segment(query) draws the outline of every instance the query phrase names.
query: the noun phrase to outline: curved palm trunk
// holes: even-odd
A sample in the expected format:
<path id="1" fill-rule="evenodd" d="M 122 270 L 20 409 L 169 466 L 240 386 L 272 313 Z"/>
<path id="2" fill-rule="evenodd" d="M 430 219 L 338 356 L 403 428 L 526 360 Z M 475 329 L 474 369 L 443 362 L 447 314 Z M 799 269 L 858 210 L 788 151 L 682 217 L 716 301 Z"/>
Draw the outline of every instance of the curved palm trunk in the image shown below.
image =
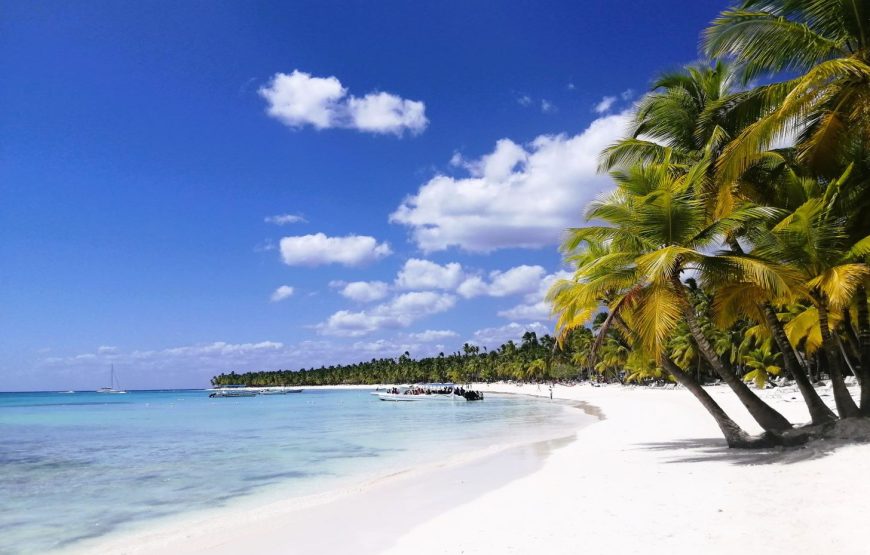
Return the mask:
<path id="1" fill-rule="evenodd" d="M 845 418 L 859 416 L 859 410 L 851 396 L 845 383 L 842 368 L 842 361 L 838 353 L 829 325 L 827 301 L 818 297 L 817 304 L 822 342 L 823 347 L 828 364 L 836 406 L 840 417 Z"/>
<path id="2" fill-rule="evenodd" d="M 695 315 L 691 303 L 679 278 L 675 276 L 674 284 L 683 302 L 683 312 L 692 335 L 701 353 L 719 376 L 734 392 L 756 421 L 766 431 L 777 434 L 792 429 L 792 426 L 787 419 L 763 401 L 750 390 L 746 384 L 729 369 L 725 365 L 703 333 Z"/>
<path id="3" fill-rule="evenodd" d="M 765 303 L 762 308 L 765 319 L 778 346 L 783 355 L 783 360 L 785 368 L 793 377 L 807 405 L 813 424 L 822 424 L 834 421 L 837 417 L 830 408 L 824 403 L 811 383 L 806 370 L 797 357 L 792 346 L 787 337 L 782 323 L 779 319 L 771 303 Z"/>
<path id="4" fill-rule="evenodd" d="M 858 288 L 856 295 L 857 307 L 857 318 L 861 363 L 861 372 L 864 377 L 862 385 L 860 404 L 860 411 L 863 416 L 870 416 L 870 313 L 868 313 L 868 301 L 866 289 L 863 286 Z"/>
<path id="5" fill-rule="evenodd" d="M 714 419 L 719 427 L 729 447 L 748 447 L 753 443 L 751 438 L 737 423 L 733 421 L 721 407 L 694 378 L 684 372 L 668 357 L 664 357 L 662 361 L 664 369 L 676 379 L 678 383 L 686 387 L 703 406 Z"/>

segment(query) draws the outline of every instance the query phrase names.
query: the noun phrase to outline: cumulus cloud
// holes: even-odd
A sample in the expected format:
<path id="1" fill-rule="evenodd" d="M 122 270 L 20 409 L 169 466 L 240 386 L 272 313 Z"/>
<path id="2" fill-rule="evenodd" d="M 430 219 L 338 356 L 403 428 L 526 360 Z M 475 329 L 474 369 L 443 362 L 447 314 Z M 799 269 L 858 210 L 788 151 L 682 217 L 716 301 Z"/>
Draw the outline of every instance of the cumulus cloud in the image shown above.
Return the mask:
<path id="1" fill-rule="evenodd" d="M 563 271 L 559 271 L 552 274 L 549 274 L 540 279 L 535 290 L 527 294 L 522 303 L 508 309 L 497 312 L 499 316 L 512 320 L 528 321 L 541 320 L 549 320 L 551 317 L 551 304 L 545 300 L 547 293 L 554 282 L 559 279 L 567 279 L 573 276 L 571 272 Z"/>
<path id="2" fill-rule="evenodd" d="M 273 292 L 270 298 L 271 302 L 278 302 L 286 299 L 293 295 L 294 291 L 293 287 L 286 285 L 281 285 Z"/>
<path id="3" fill-rule="evenodd" d="M 443 265 L 427 260 L 413 258 L 406 261 L 403 267 L 399 272 L 395 281 L 397 286 L 402 289 L 443 289 L 447 290 L 455 288 L 463 278 L 462 266 L 458 263 L 450 263 Z"/>
<path id="4" fill-rule="evenodd" d="M 552 102 L 542 98 L 541 103 L 541 112 L 547 114 L 556 112 L 557 110 L 556 106 Z"/>
<path id="5" fill-rule="evenodd" d="M 617 101 L 617 96 L 604 96 L 593 108 L 594 111 L 599 114 L 603 114 L 609 111 Z"/>
<path id="6" fill-rule="evenodd" d="M 353 127 L 359 130 L 377 133 L 388 133 L 401 134 L 405 129 L 413 133 L 420 133 L 426 128 L 428 121 L 425 115 L 425 106 L 423 102 L 404 99 L 395 95 L 383 92 L 368 94 L 361 98 L 351 97 L 348 101 L 348 107 L 353 123 Z"/>
<path id="7" fill-rule="evenodd" d="M 285 225 L 293 223 L 299 223 L 306 222 L 305 218 L 300 215 L 294 214 L 280 214 L 278 215 L 271 216 L 264 218 L 265 223 L 269 223 L 279 225 Z"/>
<path id="8" fill-rule="evenodd" d="M 457 292 L 465 298 L 471 298 L 476 296 L 485 295 L 496 297 L 501 297 L 527 293 L 538 288 L 545 270 L 540 266 L 521 265 L 505 271 L 491 271 L 487 280 L 479 276 L 472 276 L 468 278 L 457 288 Z"/>
<path id="9" fill-rule="evenodd" d="M 407 292 L 397 296 L 385 303 L 376 306 L 368 310 L 356 311 L 341 310 L 331 315 L 327 320 L 315 327 L 319 332 L 325 335 L 356 337 L 384 329 L 407 327 L 415 321 L 430 315 L 446 311 L 455 305 L 456 299 L 454 295 L 430 291 Z"/>
<path id="10" fill-rule="evenodd" d="M 515 322 L 503 326 L 480 329 L 474 332 L 472 338 L 469 342 L 492 349 L 497 348 L 508 341 L 519 342 L 523 334 L 529 331 L 535 332 L 539 337 L 550 332 L 549 328 L 538 322 L 523 325 Z"/>
<path id="11" fill-rule="evenodd" d="M 389 291 L 389 285 L 381 281 L 357 281 L 344 284 L 341 287 L 340 294 L 345 297 L 358 302 L 371 302 L 380 300 L 386 297 Z"/>
<path id="12" fill-rule="evenodd" d="M 391 254 L 392 250 L 387 242 L 378 243 L 375 238 L 368 236 L 349 235 L 342 237 L 329 237 L 322 233 L 308 235 L 283 237 L 279 245 L 283 262 L 288 265 L 314 266 L 333 263 L 349 266 L 357 266 L 378 260 Z"/>
<path id="13" fill-rule="evenodd" d="M 409 337 L 414 340 L 426 343 L 430 343 L 452 338 L 459 336 L 456 332 L 451 330 L 424 330 L 426 331 L 409 334 Z"/>
<path id="14" fill-rule="evenodd" d="M 428 125 L 423 102 L 410 100 L 385 92 L 372 92 L 360 97 L 349 95 L 347 90 L 336 77 L 317 77 L 295 69 L 291 74 L 276 73 L 268 83 L 259 89 L 259 94 L 267 101 L 267 114 L 290 127 L 299 128 L 309 125 L 317 129 L 344 128 L 380 134 L 392 134 L 400 136 L 407 131 L 413 134 L 421 133 Z"/>
<path id="15" fill-rule="evenodd" d="M 470 175 L 461 179 L 439 174 L 421 186 L 415 195 L 408 196 L 390 216 L 391 222 L 408 226 L 413 240 L 425 253 L 455 247 L 474 252 L 487 252 L 507 248 L 537 248 L 558 243 L 566 228 L 578 225 L 585 205 L 610 186 L 609 179 L 597 173 L 597 159 L 601 150 L 625 134 L 629 115 L 625 113 L 598 118 L 579 135 L 541 135 L 524 147 L 508 139 L 499 140 L 493 151 L 476 161 L 463 163 Z"/>

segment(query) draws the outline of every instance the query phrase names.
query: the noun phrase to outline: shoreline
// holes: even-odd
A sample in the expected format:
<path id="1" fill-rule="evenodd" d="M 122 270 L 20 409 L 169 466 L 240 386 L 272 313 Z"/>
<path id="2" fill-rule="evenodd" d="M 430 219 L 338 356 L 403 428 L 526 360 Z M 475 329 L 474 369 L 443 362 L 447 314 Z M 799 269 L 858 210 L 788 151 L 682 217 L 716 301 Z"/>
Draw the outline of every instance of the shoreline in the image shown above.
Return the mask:
<path id="1" fill-rule="evenodd" d="M 590 417 L 588 422 L 578 421 L 571 430 L 552 431 L 535 439 L 489 445 L 481 449 L 375 475 L 352 477 L 338 486 L 317 493 L 276 499 L 264 494 L 240 498 L 229 506 L 167 516 L 101 537 L 82 541 L 54 551 L 59 555 L 111 554 L 140 555 L 229 554 L 255 552 L 262 555 L 292 552 L 321 553 L 345 552 L 351 545 L 355 554 L 380 553 L 402 532 L 504 484 L 536 471 L 552 452 L 575 440 L 579 430 L 596 423 L 588 409 L 575 402 L 555 401 L 567 411 L 578 411 Z M 342 389 L 342 386 L 314 386 L 310 389 Z M 342 527 L 341 537 L 335 537 L 335 525 L 339 521 Z M 373 389 L 378 386 L 351 386 L 346 389 Z M 367 516 L 378 518 L 365 523 Z M 390 522 L 389 528 L 383 527 L 382 522 Z"/>
<path id="2" fill-rule="evenodd" d="M 736 552 L 801 555 L 829 552 L 851 555 L 867 552 L 857 532 L 863 525 L 863 515 L 870 514 L 870 483 L 861 480 L 859 471 L 870 457 L 870 445 L 823 441 L 798 449 L 728 450 L 714 422 L 686 389 L 580 385 L 554 387 L 554 402 L 576 403 L 577 409 L 597 411 L 598 420 L 580 428 L 565 441 L 540 445 L 532 444 L 495 451 L 476 458 L 413 471 L 349 489 L 341 496 L 321 503 L 292 507 L 293 499 L 246 511 L 243 521 L 224 514 L 167 537 L 155 528 L 149 535 L 125 536 L 126 546 L 117 543 L 81 552 L 146 555 L 229 555 L 239 553 L 277 554 L 286 552 L 436 555 L 510 553 L 560 555 L 580 552 L 631 553 L 664 552 L 689 555 L 700 552 L 725 555 Z M 794 423 L 810 419 L 799 394 L 791 387 L 760 391 L 762 396 Z M 734 419 L 752 433 L 761 431 L 726 387 L 711 386 L 706 389 Z M 549 397 L 549 385 L 473 384 L 486 393 Z M 776 515 L 788 513 L 788 519 L 776 518 L 776 530 L 766 528 Z M 823 400 L 834 402 L 829 391 L 822 390 Z"/>

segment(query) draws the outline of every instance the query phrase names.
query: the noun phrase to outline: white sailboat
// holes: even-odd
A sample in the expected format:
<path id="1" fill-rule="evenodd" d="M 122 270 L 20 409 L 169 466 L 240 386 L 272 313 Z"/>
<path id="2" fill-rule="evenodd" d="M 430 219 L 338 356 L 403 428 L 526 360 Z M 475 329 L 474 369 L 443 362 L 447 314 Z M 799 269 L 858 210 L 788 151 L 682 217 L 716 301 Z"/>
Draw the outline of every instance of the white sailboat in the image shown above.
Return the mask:
<path id="1" fill-rule="evenodd" d="M 95 392 L 99 393 L 118 394 L 126 394 L 127 391 L 117 388 L 116 390 L 115 385 L 116 385 L 114 373 L 114 366 L 112 363 L 110 371 L 110 378 L 108 387 L 101 387 Z"/>

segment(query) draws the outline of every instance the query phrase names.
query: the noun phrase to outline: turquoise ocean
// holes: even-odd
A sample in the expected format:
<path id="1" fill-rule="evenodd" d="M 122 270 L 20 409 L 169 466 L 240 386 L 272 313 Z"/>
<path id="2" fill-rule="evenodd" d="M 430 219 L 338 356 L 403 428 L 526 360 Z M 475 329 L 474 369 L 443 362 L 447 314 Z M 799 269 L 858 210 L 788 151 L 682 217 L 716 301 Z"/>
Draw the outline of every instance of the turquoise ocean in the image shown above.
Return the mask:
<path id="1" fill-rule="evenodd" d="M 365 390 L 306 390 L 299 394 L 213 399 L 203 390 L 133 391 L 118 396 L 88 392 L 62 393 L 0 393 L 0 554 L 38 554 L 75 546 L 79 542 L 134 530 L 157 520 L 254 499 L 275 499 L 313 494 L 500 445 L 568 436 L 591 418 L 577 409 L 549 401 L 518 396 L 489 396 L 482 402 L 439 401 L 404 403 L 382 402 Z"/>

